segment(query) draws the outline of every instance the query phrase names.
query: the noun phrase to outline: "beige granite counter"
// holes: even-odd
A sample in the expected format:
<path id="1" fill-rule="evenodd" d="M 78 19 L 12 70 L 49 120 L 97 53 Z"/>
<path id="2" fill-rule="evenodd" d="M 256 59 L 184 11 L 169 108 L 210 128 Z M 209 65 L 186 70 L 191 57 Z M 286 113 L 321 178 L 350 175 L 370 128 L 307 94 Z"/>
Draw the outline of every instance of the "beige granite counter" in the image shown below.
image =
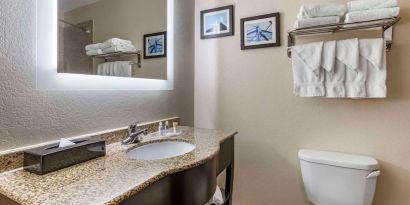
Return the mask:
<path id="1" fill-rule="evenodd" d="M 182 134 L 175 137 L 160 137 L 156 132 L 144 137 L 142 144 L 125 146 L 118 143 L 107 145 L 107 156 L 93 160 L 67 168 L 42 176 L 33 174 L 20 169 L 0 174 L 0 194 L 5 196 L 23 205 L 59 205 L 63 204 L 67 205 L 90 204 L 117 204 L 142 190 L 151 184 L 168 175 L 195 167 L 204 163 L 215 156 L 219 150 L 219 143 L 235 135 L 237 132 L 232 132 L 184 127 L 180 127 Z M 192 152 L 178 157 L 167 159 L 150 161 L 129 159 L 125 152 L 129 149 L 147 143 L 165 140 L 173 140 L 189 142 L 197 146 Z"/>

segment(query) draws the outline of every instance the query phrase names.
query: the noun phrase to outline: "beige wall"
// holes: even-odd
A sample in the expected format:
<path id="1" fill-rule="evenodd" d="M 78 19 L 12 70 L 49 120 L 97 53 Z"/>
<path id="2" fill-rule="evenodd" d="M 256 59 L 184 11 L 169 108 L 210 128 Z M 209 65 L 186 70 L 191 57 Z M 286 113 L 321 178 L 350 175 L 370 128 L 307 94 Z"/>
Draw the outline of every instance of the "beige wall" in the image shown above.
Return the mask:
<path id="1" fill-rule="evenodd" d="M 297 156 L 298 149 L 305 148 L 329 150 L 363 154 L 373 156 L 381 163 L 382 174 L 379 180 L 375 200 L 375 205 L 406 205 L 410 203 L 410 71 L 410 46 L 409 35 L 410 1 L 401 0 L 402 14 L 403 20 L 396 28 L 394 49 L 389 54 L 388 88 L 389 98 L 381 100 L 335 100 L 315 98 L 311 99 L 294 97 L 292 93 L 292 79 L 291 62 L 286 55 L 286 31 L 291 28 L 300 5 L 316 1 L 309 0 L 196 0 L 196 10 L 195 111 L 195 125 L 199 127 L 234 129 L 240 132 L 236 139 L 236 170 L 234 196 L 234 205 L 265 205 L 269 204 L 292 205 L 309 204 L 304 193 Z M 281 36 L 284 40 L 281 47 L 243 51 L 240 50 L 240 35 L 239 18 L 281 11 L 282 25 Z M 199 10 L 235 4 L 235 36 L 209 40 L 199 40 Z M 345 3 L 341 0 L 327 1 Z"/>
<path id="2" fill-rule="evenodd" d="M 74 136 L 126 126 L 134 121 L 150 121 L 178 115 L 182 120 L 183 125 L 193 125 L 193 111 L 194 63 L 193 59 L 194 47 L 194 2 L 190 0 L 175 0 L 175 79 L 174 90 L 170 91 L 37 91 L 36 89 L 36 0 L 5 0 L 0 2 L 0 23 L 1 27 L 0 40 L 0 151 L 41 143 L 65 137 Z M 182 55 L 184 50 L 187 54 Z"/>
<path id="3" fill-rule="evenodd" d="M 71 22 L 78 23 L 90 20 L 94 20 L 94 42 L 98 43 L 114 37 L 131 40 L 138 50 L 143 50 L 143 35 L 153 33 L 162 32 L 167 30 L 167 0 L 102 0 L 95 3 L 70 11 L 65 14 L 65 19 Z M 143 66 L 140 70 L 136 65 L 133 70 L 133 76 L 141 78 L 162 79 L 167 79 L 167 58 L 157 58 L 155 59 L 143 59 Z M 104 61 L 95 60 L 95 67 Z"/>

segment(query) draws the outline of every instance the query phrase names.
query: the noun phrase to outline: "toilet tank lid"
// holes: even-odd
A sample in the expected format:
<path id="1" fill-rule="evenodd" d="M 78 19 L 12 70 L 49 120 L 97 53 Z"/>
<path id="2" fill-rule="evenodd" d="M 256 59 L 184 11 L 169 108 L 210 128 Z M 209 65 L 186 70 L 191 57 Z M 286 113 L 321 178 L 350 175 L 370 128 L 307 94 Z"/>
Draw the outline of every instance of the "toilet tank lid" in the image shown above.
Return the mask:
<path id="1" fill-rule="evenodd" d="M 314 163 L 323 164 L 347 168 L 365 170 L 373 171 L 379 169 L 379 165 L 376 159 L 370 157 L 359 155 L 348 154 L 335 152 L 321 151 L 313 150 L 309 150 L 303 149 L 305 150 L 300 150 L 298 155 L 300 160 L 302 160 Z"/>

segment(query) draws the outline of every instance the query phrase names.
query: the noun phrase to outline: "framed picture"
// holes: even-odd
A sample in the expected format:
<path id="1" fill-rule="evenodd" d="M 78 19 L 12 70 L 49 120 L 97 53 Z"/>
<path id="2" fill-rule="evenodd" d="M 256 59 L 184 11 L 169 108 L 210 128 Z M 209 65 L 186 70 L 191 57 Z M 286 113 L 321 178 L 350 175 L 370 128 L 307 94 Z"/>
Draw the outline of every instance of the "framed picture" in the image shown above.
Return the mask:
<path id="1" fill-rule="evenodd" d="M 158 32 L 160 33 L 156 33 L 148 34 L 144 35 L 144 59 L 157 58 L 166 57 L 167 55 L 167 33 L 165 32 Z"/>
<path id="2" fill-rule="evenodd" d="M 234 25 L 233 21 L 234 17 L 234 8 L 232 4 L 231 6 L 227 6 L 208 10 L 201 11 L 201 39 L 218 38 L 218 37 L 233 36 L 234 34 Z"/>
<path id="3" fill-rule="evenodd" d="M 272 47 L 281 46 L 280 39 L 280 13 L 273 13 L 271 14 L 264 15 L 245 18 L 241 19 L 241 50 L 251 49 Z"/>

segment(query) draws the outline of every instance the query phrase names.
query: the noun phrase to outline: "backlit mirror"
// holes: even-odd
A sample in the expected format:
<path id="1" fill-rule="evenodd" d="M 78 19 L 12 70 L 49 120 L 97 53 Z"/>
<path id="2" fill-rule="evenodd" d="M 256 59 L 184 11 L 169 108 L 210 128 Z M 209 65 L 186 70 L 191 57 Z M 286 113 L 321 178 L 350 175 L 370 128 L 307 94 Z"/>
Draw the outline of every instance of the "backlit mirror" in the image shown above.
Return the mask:
<path id="1" fill-rule="evenodd" d="M 57 73 L 64 73 L 135 78 L 156 79 L 167 80 L 167 0 L 58 0 L 57 59 Z"/>

